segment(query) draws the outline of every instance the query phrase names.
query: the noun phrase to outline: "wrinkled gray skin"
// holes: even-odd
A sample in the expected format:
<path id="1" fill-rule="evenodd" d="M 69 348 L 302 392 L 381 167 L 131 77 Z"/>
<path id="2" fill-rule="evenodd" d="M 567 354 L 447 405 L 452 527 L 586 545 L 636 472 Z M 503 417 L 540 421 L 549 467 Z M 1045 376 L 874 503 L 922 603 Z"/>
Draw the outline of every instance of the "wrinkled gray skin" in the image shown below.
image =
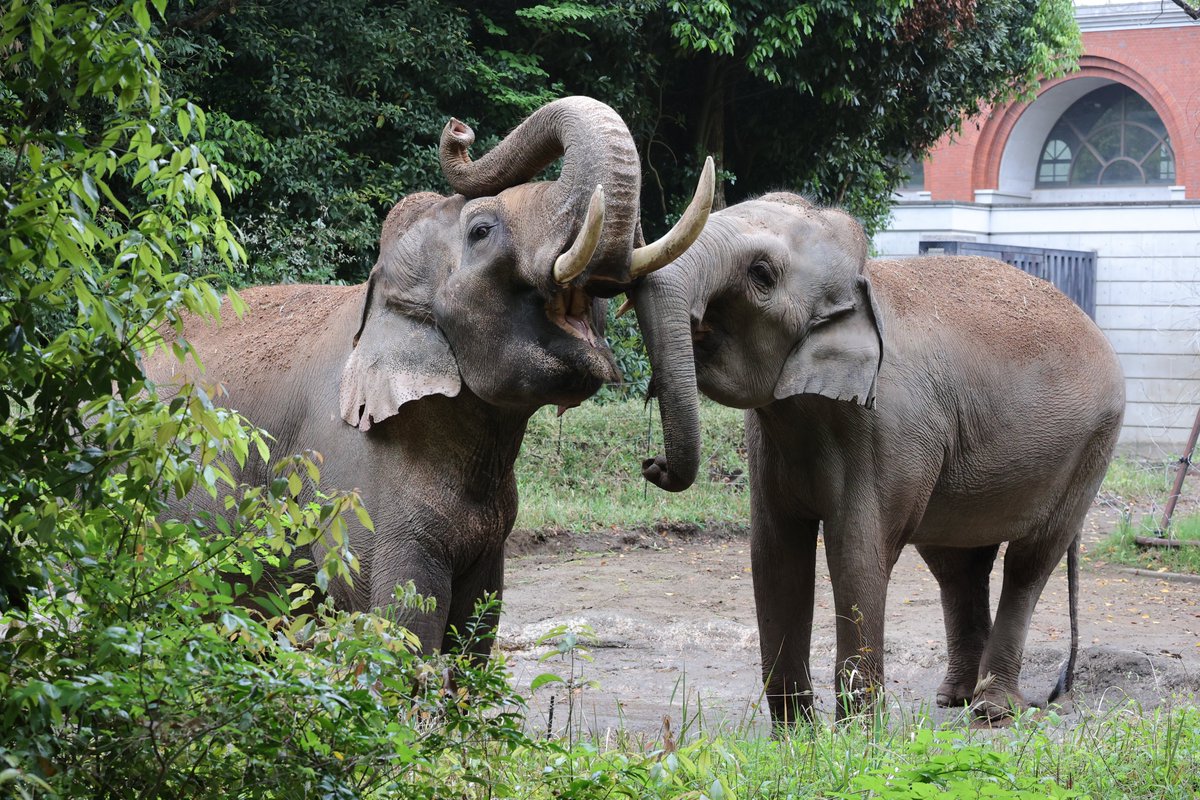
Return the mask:
<path id="1" fill-rule="evenodd" d="M 836 607 L 839 709 L 858 707 L 883 682 L 884 606 L 890 572 L 904 544 L 915 544 L 940 584 L 950 663 L 936 697 L 940 706 L 972 701 L 978 714 L 1000 716 L 1026 705 L 1018 684 L 1029 620 L 1045 582 L 1077 533 L 1105 472 L 1121 426 L 1125 393 L 1120 365 L 1105 338 L 1087 316 L 1050 285 L 994 260 L 968 257 L 865 261 L 867 241 L 860 227 L 841 211 L 814 209 L 797 196 L 776 193 L 712 215 L 701 237 L 680 260 L 647 278 L 633 294 L 660 400 L 666 454 L 644 463 L 644 477 L 662 488 L 680 492 L 695 480 L 700 456 L 696 388 L 722 404 L 744 408 L 751 483 L 752 564 L 764 675 L 773 718 L 779 723 L 812 713 L 809 661 L 818 523 L 823 530 Z M 999 545 L 1007 541 L 1002 592 L 994 624 L 989 609 L 989 576 Z"/>
<path id="2" fill-rule="evenodd" d="M 205 375 L 185 374 L 205 385 L 220 383 L 227 395 L 219 399 L 277 437 L 272 451 L 280 456 L 313 448 L 323 456 L 322 490 L 359 490 L 376 527 L 373 535 L 350 519 L 350 543 L 363 567 L 351 586 L 330 587 L 340 608 L 374 610 L 392 604 L 394 587 L 411 579 L 420 593 L 437 599 L 436 612 L 407 620 L 427 651 L 448 647 L 450 625 L 461 631 L 479 598 L 503 590 L 503 544 L 514 522 L 518 503 L 513 468 L 529 416 L 542 404 L 576 405 L 619 374 L 602 336 L 604 295 L 629 281 L 630 254 L 638 235 L 639 164 L 632 138 L 616 112 L 595 100 L 577 97 L 556 101 L 534 113 L 489 154 L 472 163 L 465 152 L 474 135 L 456 120 L 443 133 L 442 162 L 456 196 L 423 193 L 406 197 L 391 210 L 382 230 L 379 258 L 367 284 L 354 287 L 287 286 L 261 287 L 241 293 L 251 310 L 241 322 L 228 312 L 220 330 L 190 318 L 184 332 L 206 366 Z M 601 240 L 585 271 L 565 288 L 552 279 L 553 263 L 576 239 L 592 191 L 602 183 L 608 205 Z M 181 368 L 172 356 L 159 353 L 145 367 L 160 385 L 178 381 Z M 559 181 L 530 183 L 528 179 L 561 155 L 564 166 Z M 256 460 L 237 475 L 251 486 L 266 482 L 267 467 Z"/>

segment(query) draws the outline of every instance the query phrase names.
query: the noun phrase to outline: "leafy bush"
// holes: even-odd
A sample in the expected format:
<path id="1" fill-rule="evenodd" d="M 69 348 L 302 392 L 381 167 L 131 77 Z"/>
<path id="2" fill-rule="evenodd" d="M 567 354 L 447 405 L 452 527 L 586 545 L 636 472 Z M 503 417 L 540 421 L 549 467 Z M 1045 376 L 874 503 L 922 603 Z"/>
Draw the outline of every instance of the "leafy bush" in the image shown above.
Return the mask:
<path id="1" fill-rule="evenodd" d="M 315 599 L 331 577 L 353 580 L 355 564 L 341 515 L 353 512 L 370 524 L 356 495 L 323 496 L 316 461 L 305 455 L 277 454 L 274 478 L 265 486 L 235 485 L 229 464 L 268 453 L 269 438 L 195 386 L 184 386 L 168 402 L 141 376 L 138 354 L 161 346 L 164 325 L 180 329 L 184 312 L 217 319 L 222 298 L 209 281 L 190 278 L 182 268 L 212 262 L 232 271 L 245 257 L 222 214 L 217 189 L 229 181 L 204 155 L 205 114 L 185 101 L 171 100 L 161 83 L 150 14 L 164 12 L 164 1 L 126 0 L 98 7 L 83 2 L 17 1 L 0 14 L 0 148 L 9 166 L 0 185 L 0 231 L 5 242 L 0 290 L 0 590 L 0 794 L 27 797 L 434 797 L 469 786 L 491 756 L 524 743 L 501 664 L 420 659 L 415 639 L 391 618 L 333 611 Z M 188 494 L 206 498 L 223 516 L 167 505 Z M 320 565 L 305 564 L 303 545 L 321 538 L 331 547 Z M 315 568 L 318 585 L 287 581 L 293 570 Z M 181 360 L 193 356 L 185 340 L 170 345 Z M 240 314 L 241 300 L 230 292 L 227 309 Z"/>
<path id="2" fill-rule="evenodd" d="M 831 793 L 831 797 L 843 800 L 872 796 L 881 800 L 920 800 L 924 798 L 995 798 L 999 800 L 1040 800 L 1052 798 L 1078 798 L 1080 793 L 1062 788 L 1050 779 L 1039 779 L 1021 774 L 1013 754 L 979 743 L 964 741 L 958 732 L 921 729 L 900 750 L 913 761 L 905 765 L 889 764 L 856 775 L 850 781 L 848 791 Z"/>
<path id="3" fill-rule="evenodd" d="M 631 311 L 618 318 L 616 312 L 622 302 L 619 298 L 608 303 L 605 337 L 612 350 L 622 376 L 621 384 L 604 386 L 597 396 L 597 400 L 602 403 L 620 399 L 641 399 L 646 397 L 649 390 L 652 369 L 640 329 L 637 325 L 636 315 Z"/>

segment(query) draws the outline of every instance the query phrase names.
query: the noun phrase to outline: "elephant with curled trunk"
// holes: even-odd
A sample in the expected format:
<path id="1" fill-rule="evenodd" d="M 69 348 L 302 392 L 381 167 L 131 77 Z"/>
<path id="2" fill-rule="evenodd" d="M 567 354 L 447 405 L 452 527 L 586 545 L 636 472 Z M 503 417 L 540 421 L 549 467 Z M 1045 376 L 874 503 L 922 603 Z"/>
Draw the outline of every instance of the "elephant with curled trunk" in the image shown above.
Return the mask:
<path id="1" fill-rule="evenodd" d="M 997 261 L 969 256 L 868 261 L 865 232 L 841 211 L 816 208 L 793 194 L 773 194 L 714 213 L 698 240 L 679 260 L 645 279 L 632 293 L 654 371 L 667 453 L 643 464 L 645 479 L 676 492 L 695 481 L 699 458 L 697 388 L 721 404 L 744 408 L 751 484 L 752 569 L 767 695 L 776 722 L 812 713 L 809 662 L 818 524 L 822 528 L 836 605 L 838 711 L 860 703 L 883 683 L 884 605 L 889 574 L 904 544 L 915 545 L 940 584 L 950 663 L 937 695 L 939 706 L 971 702 L 979 714 L 999 717 L 1025 705 L 1018 682 L 1029 621 L 1046 580 L 1079 531 L 1117 441 L 1125 406 L 1122 370 L 1105 337 L 1087 316 L 1052 286 Z M 994 623 L 989 606 L 989 576 L 1000 544 L 1006 542 L 1003 585 Z"/>
<path id="2" fill-rule="evenodd" d="M 399 201 L 383 223 L 379 257 L 366 284 L 352 287 L 294 285 L 252 288 L 241 294 L 251 309 L 243 320 L 228 319 L 219 329 L 189 318 L 183 332 L 207 369 L 201 377 L 160 352 L 147 362 L 148 377 L 162 385 L 186 379 L 224 386 L 223 402 L 275 436 L 276 454 L 315 450 L 323 455 L 322 489 L 359 491 L 376 527 L 373 534 L 351 520 L 348 539 L 362 566 L 352 586 L 337 584 L 330 589 L 339 607 L 362 610 L 387 607 L 396 586 L 412 580 L 420 593 L 436 599 L 436 610 L 417 616 L 410 626 L 428 651 L 445 647 L 450 626 L 462 630 L 480 597 L 503 590 L 503 547 L 518 510 L 513 468 L 529 416 L 543 404 L 576 405 L 619 374 L 602 335 L 603 300 L 685 248 L 703 225 L 712 199 L 711 168 L 682 222 L 657 243 L 639 246 L 639 162 L 628 128 L 611 108 L 587 97 L 555 100 L 532 114 L 493 150 L 475 162 L 466 155 L 474 133 L 453 119 L 442 134 L 441 161 L 455 196 L 419 193 Z M 268 466 L 258 461 L 240 470 L 239 480 L 252 485 L 268 481 Z M 531 178 L 561 155 L 563 170 L 556 181 L 531 182 Z"/>

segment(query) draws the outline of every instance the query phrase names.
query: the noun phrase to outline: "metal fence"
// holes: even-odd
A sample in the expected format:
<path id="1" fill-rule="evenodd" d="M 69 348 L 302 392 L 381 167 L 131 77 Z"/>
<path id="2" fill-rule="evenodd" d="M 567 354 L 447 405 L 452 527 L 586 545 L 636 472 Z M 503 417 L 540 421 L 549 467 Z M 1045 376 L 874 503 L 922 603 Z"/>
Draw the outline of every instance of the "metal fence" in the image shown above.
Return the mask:
<path id="1" fill-rule="evenodd" d="M 933 255 L 980 255 L 997 259 L 1050 282 L 1070 298 L 1091 317 L 1095 319 L 1096 291 L 1096 252 L 1052 249 L 965 241 L 919 241 L 919 253 Z"/>

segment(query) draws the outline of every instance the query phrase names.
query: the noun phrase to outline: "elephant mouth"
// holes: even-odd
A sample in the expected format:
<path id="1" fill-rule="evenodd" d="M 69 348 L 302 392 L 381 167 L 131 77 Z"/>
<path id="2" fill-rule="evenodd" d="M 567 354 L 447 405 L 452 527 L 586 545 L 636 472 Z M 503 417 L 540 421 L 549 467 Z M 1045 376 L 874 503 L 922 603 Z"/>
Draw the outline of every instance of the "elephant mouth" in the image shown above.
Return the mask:
<path id="1" fill-rule="evenodd" d="M 599 346 L 597 338 L 593 329 L 591 312 L 593 301 L 593 297 L 577 287 L 572 286 L 559 293 L 546 304 L 547 315 L 552 322 L 571 336 L 582 340 L 594 349 Z"/>
<path id="2" fill-rule="evenodd" d="M 714 332 L 713 328 L 706 320 L 693 317 L 691 321 L 690 337 L 693 351 L 693 357 L 698 368 L 706 361 L 712 357 L 718 348 L 719 338 Z"/>

